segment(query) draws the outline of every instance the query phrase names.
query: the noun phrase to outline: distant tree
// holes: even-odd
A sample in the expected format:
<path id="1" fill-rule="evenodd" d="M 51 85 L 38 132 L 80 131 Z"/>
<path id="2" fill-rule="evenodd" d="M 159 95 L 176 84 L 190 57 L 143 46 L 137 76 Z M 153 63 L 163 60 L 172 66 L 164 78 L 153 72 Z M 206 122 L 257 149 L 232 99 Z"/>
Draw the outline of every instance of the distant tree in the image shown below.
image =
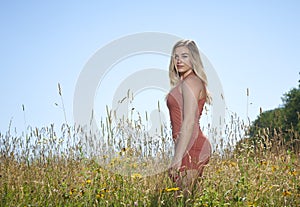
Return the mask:
<path id="1" fill-rule="evenodd" d="M 280 107 L 275 109 L 266 111 L 260 114 L 260 116 L 253 122 L 251 127 L 250 128 L 250 135 L 252 136 L 256 133 L 258 129 L 265 128 L 275 129 L 280 130 L 285 130 L 282 124 L 286 118 L 285 116 L 285 112 L 284 108 Z"/>
<path id="2" fill-rule="evenodd" d="M 298 88 L 294 88 L 287 93 L 283 96 L 282 100 L 284 104 L 284 112 L 286 119 L 283 124 L 285 127 L 285 129 L 293 128 L 297 131 L 299 132 L 300 130 L 300 86 L 299 84 Z"/>
<path id="3" fill-rule="evenodd" d="M 272 110 L 266 111 L 260 114 L 256 120 L 254 121 L 250 127 L 250 139 L 257 143 L 257 141 L 262 141 L 259 139 L 263 139 L 266 137 L 270 140 L 275 142 L 275 137 L 280 133 L 286 143 L 292 140 L 292 141 L 297 140 L 288 146 L 290 146 L 299 148 L 300 121 L 300 79 L 299 84 L 297 88 L 293 88 L 288 92 L 284 94 L 282 98 L 283 104 L 281 107 L 276 108 Z"/>

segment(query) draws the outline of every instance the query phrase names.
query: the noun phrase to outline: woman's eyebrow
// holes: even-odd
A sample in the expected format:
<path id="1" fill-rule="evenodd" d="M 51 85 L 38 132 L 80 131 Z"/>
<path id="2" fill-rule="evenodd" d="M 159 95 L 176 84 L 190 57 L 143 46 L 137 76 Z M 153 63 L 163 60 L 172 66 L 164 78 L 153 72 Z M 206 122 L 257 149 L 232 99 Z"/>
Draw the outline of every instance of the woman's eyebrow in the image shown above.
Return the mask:
<path id="1" fill-rule="evenodd" d="M 190 53 L 188 53 L 184 52 L 186 53 L 181 53 L 181 55 L 188 55 Z M 180 55 L 175 53 L 174 57 L 175 56 L 179 56 Z"/>

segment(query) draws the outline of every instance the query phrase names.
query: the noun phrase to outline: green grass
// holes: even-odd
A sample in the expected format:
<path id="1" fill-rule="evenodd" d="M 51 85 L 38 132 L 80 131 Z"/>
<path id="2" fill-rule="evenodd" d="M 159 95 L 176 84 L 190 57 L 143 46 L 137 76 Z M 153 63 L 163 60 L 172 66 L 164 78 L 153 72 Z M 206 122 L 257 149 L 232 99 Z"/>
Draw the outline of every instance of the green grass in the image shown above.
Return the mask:
<path id="1" fill-rule="evenodd" d="M 222 155 L 214 153 L 208 165 L 205 169 L 203 177 L 197 181 L 197 186 L 186 198 L 169 178 L 167 172 L 163 171 L 159 173 L 148 176 L 139 171 L 133 171 L 140 163 L 132 163 L 132 158 L 138 154 L 138 150 L 134 151 L 129 155 L 129 142 L 125 148 L 115 149 L 116 156 L 113 158 L 107 155 L 107 162 L 100 162 L 104 157 L 96 159 L 85 152 L 84 142 L 80 138 L 84 133 L 78 129 L 63 125 L 58 133 L 52 125 L 41 129 L 29 129 L 21 135 L 9 131 L 4 134 L 0 134 L 0 206 L 147 206 L 300 206 L 300 167 L 299 152 L 286 149 L 283 139 L 280 134 L 276 137 L 277 142 L 271 142 L 270 138 L 254 145 L 250 140 L 246 140 L 233 149 L 227 149 Z M 113 172 L 118 163 L 133 170 L 126 176 Z M 116 136 L 115 129 L 104 126 L 105 130 L 102 135 L 112 140 Z M 135 124 L 132 129 L 143 131 L 141 127 Z M 295 131 L 293 140 L 299 140 L 299 135 Z M 154 146 L 154 143 L 147 143 Z M 129 163 L 124 161 L 129 159 Z"/>

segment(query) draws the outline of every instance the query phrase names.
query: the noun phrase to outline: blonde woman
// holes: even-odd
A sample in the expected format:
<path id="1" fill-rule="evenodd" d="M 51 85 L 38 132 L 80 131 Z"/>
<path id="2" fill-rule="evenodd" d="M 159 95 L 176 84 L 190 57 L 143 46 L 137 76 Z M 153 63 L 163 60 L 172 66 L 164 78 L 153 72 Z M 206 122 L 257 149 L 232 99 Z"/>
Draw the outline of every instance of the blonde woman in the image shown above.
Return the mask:
<path id="1" fill-rule="evenodd" d="M 167 105 L 169 109 L 172 130 L 172 134 L 175 144 L 175 152 L 169 172 L 171 177 L 178 186 L 184 189 L 189 189 L 194 185 L 197 178 L 202 175 L 204 166 L 208 163 L 211 152 L 211 146 L 209 141 L 202 132 L 199 125 L 199 120 L 205 103 L 210 104 L 211 99 L 207 87 L 207 79 L 200 56 L 199 51 L 194 41 L 188 40 L 181 40 L 174 45 L 169 67 L 169 74 L 171 89 L 167 97 Z"/>

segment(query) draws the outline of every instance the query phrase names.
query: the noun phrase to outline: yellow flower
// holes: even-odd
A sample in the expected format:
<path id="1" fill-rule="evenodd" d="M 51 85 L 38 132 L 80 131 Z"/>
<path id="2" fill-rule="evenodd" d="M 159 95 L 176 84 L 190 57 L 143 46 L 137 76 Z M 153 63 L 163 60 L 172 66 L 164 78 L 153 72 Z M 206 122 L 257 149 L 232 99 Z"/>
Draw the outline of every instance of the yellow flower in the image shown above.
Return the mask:
<path id="1" fill-rule="evenodd" d="M 284 196 L 290 196 L 292 193 L 289 191 L 285 190 L 282 194 Z"/>
<path id="2" fill-rule="evenodd" d="M 178 187 L 174 187 L 176 188 L 165 188 L 165 189 L 166 192 L 177 191 L 181 189 Z"/>
<path id="3" fill-rule="evenodd" d="M 236 167 L 237 163 L 232 161 L 230 162 L 230 166 L 235 167 Z"/>
<path id="4" fill-rule="evenodd" d="M 275 172 L 278 168 L 278 166 L 272 166 L 272 172 Z"/>
<path id="5" fill-rule="evenodd" d="M 91 184 L 91 180 L 89 179 L 87 179 L 86 182 L 86 184 Z"/>
<path id="6" fill-rule="evenodd" d="M 297 175 L 297 173 L 294 169 L 293 171 L 290 171 L 289 174 L 295 176 Z"/>
<path id="7" fill-rule="evenodd" d="M 105 188 L 101 189 L 101 192 L 109 192 L 109 190 Z"/>
<path id="8" fill-rule="evenodd" d="M 117 156 L 116 158 L 112 158 L 110 164 L 110 165 L 119 164 L 120 164 L 120 160 Z"/>
<path id="9" fill-rule="evenodd" d="M 218 168 L 216 172 L 218 174 L 222 172 L 222 169 L 220 168 Z"/>
<path id="10" fill-rule="evenodd" d="M 135 168 L 133 169 L 137 168 L 137 164 L 135 163 L 133 163 L 132 166 L 132 168 Z"/>
<path id="11" fill-rule="evenodd" d="M 276 187 L 279 188 L 281 186 L 277 185 L 273 185 L 269 187 L 269 190 L 271 190 L 271 189 Z"/>
<path id="12" fill-rule="evenodd" d="M 260 163 L 262 165 L 267 165 L 267 162 L 263 160 L 261 160 Z"/>
<path id="13" fill-rule="evenodd" d="M 69 195 L 71 195 L 77 191 L 77 190 L 72 188 L 69 192 Z"/>
<path id="14" fill-rule="evenodd" d="M 142 175 L 138 173 L 134 173 L 130 176 L 133 178 L 142 178 Z"/>
<path id="15" fill-rule="evenodd" d="M 255 204 L 252 202 L 248 202 L 248 207 L 255 207 Z"/>
<path id="16" fill-rule="evenodd" d="M 119 155 L 122 155 L 128 151 L 128 149 L 124 147 L 120 150 Z"/>
<path id="17" fill-rule="evenodd" d="M 98 193 L 97 195 L 96 193 L 96 198 L 99 199 L 104 197 L 104 194 Z"/>

